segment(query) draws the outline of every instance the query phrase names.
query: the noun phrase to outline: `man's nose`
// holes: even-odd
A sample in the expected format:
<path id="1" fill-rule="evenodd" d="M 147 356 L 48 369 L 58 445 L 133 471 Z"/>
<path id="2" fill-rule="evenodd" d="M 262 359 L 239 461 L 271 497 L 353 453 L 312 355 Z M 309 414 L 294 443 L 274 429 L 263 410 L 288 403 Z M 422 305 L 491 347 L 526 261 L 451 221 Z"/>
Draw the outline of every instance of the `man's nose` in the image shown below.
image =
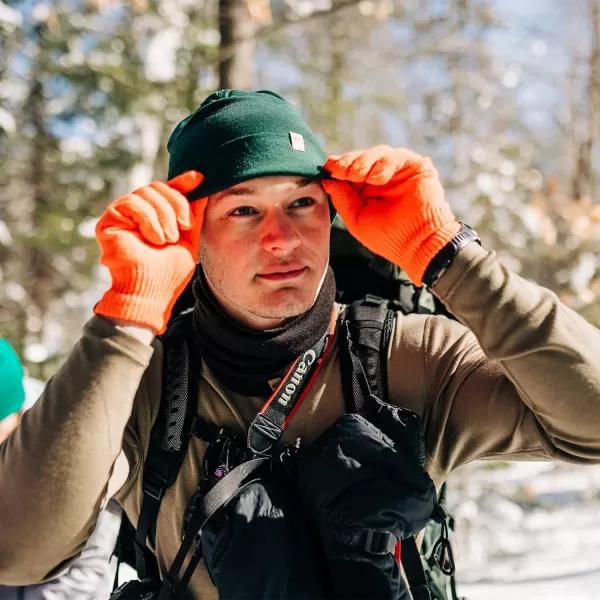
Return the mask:
<path id="1" fill-rule="evenodd" d="M 300 245 L 300 239 L 292 218 L 282 209 L 275 207 L 265 215 L 261 224 L 262 232 L 261 239 L 263 249 L 271 253 L 286 255 L 288 254 Z"/>

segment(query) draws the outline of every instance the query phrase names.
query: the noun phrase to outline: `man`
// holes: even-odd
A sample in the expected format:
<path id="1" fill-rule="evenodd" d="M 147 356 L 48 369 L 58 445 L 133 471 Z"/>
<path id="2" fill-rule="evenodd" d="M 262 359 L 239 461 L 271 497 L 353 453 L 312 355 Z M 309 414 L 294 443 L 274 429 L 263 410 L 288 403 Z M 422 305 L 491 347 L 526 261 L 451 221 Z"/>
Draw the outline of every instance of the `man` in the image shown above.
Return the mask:
<path id="1" fill-rule="evenodd" d="M 105 510 L 100 513 L 95 529 L 78 559 L 56 578 L 41 584 L 24 586 L 8 586 L 0 585 L 0 600 L 49 600 L 55 598 L 62 600 L 99 600 L 107 598 L 111 589 L 113 571 L 109 564 L 115 545 L 121 521 L 121 510 L 116 502 L 111 501 Z M 0 443 L 4 441 L 16 428 L 26 408 L 26 397 L 22 367 L 16 352 L 6 340 L 0 338 Z M 5 478 L 1 481 L 3 489 L 11 485 L 10 480 Z M 46 527 L 51 531 L 53 526 L 51 520 Z"/>
<path id="2" fill-rule="evenodd" d="M 112 203 L 96 227 L 104 264 L 110 269 L 113 284 L 100 301 L 78 344 L 13 436 L 1 449 L 0 478 L 12 483 L 0 496 L 0 581 L 15 584 L 44 580 L 73 560 L 83 547 L 106 500 L 114 496 L 135 524 L 140 510 L 143 462 L 160 399 L 163 350 L 155 335 L 164 331 L 175 301 L 192 276 L 198 260 L 203 267 L 194 287 L 193 339 L 201 354 L 198 412 L 207 420 L 228 427 L 241 436 L 289 365 L 325 334 L 339 308 L 334 303 L 335 285 L 328 263 L 330 199 L 352 234 L 368 248 L 402 267 L 416 284 L 429 280 L 435 293 L 465 325 L 443 318 L 423 315 L 397 316 L 387 364 L 390 401 L 421 414 L 425 429 L 426 467 L 438 488 L 454 469 L 478 458 L 557 459 L 585 465 L 600 462 L 600 332 L 558 301 L 554 294 L 511 273 L 466 230 L 453 217 L 432 162 L 409 151 L 382 146 L 325 159 L 314 135 L 290 105 L 274 93 L 223 91 L 209 97 L 198 110 L 179 125 L 170 141 L 169 183 L 156 182 Z M 287 428 L 283 441 L 309 443 L 344 413 L 336 332 L 320 372 Z M 166 573 L 180 545 L 183 513 L 202 475 L 203 442 L 192 439 L 177 480 L 164 497 L 158 518 L 155 548 L 161 571 Z M 189 585 L 194 598 L 217 598 L 203 565 L 198 567 Z"/>

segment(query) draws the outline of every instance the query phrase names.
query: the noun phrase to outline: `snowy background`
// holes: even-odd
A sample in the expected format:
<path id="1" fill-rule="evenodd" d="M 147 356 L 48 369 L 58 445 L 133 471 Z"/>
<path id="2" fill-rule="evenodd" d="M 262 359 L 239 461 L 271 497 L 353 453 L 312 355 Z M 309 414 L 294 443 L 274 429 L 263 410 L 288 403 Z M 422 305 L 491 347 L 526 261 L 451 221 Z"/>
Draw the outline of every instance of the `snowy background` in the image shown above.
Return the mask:
<path id="1" fill-rule="evenodd" d="M 542 599 L 596 600 L 600 598 L 600 466 L 580 467 L 558 463 L 524 463 L 478 463 L 461 470 L 450 480 L 449 501 L 456 520 L 456 533 L 453 538 L 460 594 L 471 600 L 495 599 L 526 600 Z"/>

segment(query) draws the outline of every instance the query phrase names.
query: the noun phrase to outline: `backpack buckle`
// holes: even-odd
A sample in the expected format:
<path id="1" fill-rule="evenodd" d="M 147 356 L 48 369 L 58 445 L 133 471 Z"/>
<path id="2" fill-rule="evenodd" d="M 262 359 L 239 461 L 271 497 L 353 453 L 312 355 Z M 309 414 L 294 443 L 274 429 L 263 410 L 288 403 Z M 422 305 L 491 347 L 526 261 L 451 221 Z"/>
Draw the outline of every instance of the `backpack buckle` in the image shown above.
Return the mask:
<path id="1" fill-rule="evenodd" d="M 148 496 L 159 502 L 161 501 L 169 484 L 166 479 L 155 474 L 148 473 L 144 478 L 142 488 L 143 494 Z"/>
<path id="2" fill-rule="evenodd" d="M 196 415 L 192 423 L 190 430 L 191 435 L 209 444 L 213 442 L 224 435 L 224 428 L 214 423 L 208 422 L 203 417 Z"/>
<path id="3" fill-rule="evenodd" d="M 365 535 L 363 548 L 367 553 L 378 555 L 385 555 L 394 552 L 398 540 L 393 534 L 386 532 L 379 532 L 371 530 L 362 533 Z"/>
<path id="4" fill-rule="evenodd" d="M 387 306 L 388 302 L 387 300 L 381 297 L 377 296 L 373 294 L 367 293 L 362 300 L 362 304 L 365 305 L 378 307 L 383 306 Z"/>

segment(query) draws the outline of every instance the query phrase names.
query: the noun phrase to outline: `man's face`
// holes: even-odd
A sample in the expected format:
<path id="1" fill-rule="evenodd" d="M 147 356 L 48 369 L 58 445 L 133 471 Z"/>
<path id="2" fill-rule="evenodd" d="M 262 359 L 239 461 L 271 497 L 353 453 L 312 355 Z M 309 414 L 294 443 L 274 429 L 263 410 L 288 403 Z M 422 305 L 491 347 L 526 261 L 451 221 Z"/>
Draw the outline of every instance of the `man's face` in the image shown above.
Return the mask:
<path id="1" fill-rule="evenodd" d="M 328 265 L 330 224 L 328 197 L 318 182 L 293 176 L 268 176 L 247 181 L 209 198 L 202 227 L 199 258 L 212 291 L 229 314 L 250 327 L 264 329 L 280 325 L 287 319 L 301 314 L 312 306 L 318 293 Z"/>

